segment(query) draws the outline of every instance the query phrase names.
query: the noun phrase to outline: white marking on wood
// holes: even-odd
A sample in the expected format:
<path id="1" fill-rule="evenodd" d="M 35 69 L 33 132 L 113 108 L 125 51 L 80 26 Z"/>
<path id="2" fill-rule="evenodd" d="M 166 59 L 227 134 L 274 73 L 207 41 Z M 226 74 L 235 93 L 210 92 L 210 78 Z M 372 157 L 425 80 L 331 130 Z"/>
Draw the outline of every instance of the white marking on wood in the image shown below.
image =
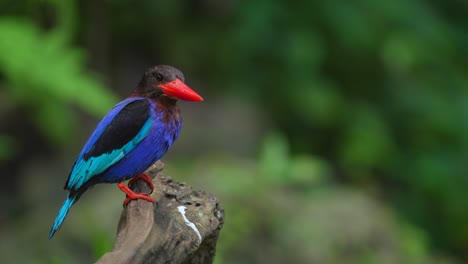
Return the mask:
<path id="1" fill-rule="evenodd" d="M 195 224 L 191 222 L 187 219 L 185 214 L 187 209 L 185 206 L 178 206 L 177 208 L 178 210 L 181 214 L 187 226 L 191 227 L 196 233 L 198 236 L 201 243 L 201 239 L 202 241 L 201 235 L 199 231 L 195 225 Z"/>

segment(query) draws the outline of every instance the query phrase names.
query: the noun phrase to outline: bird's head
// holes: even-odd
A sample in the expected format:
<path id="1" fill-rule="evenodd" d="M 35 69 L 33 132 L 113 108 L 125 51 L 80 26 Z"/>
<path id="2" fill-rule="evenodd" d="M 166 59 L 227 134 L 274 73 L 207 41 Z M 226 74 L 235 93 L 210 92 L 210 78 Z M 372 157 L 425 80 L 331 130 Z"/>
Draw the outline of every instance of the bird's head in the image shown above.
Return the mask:
<path id="1" fill-rule="evenodd" d="M 134 93 L 134 94 L 150 98 L 168 97 L 175 100 L 179 99 L 187 101 L 203 101 L 203 98 L 184 83 L 184 76 L 181 71 L 173 67 L 165 65 L 159 65 L 151 68 L 146 71 L 143 76 Z"/>

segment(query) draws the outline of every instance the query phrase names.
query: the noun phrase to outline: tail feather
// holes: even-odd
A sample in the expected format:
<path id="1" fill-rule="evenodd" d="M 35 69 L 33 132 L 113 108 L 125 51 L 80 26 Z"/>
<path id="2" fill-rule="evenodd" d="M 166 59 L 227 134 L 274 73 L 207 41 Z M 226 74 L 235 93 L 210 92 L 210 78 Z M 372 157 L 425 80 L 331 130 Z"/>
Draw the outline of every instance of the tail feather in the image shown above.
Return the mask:
<path id="1" fill-rule="evenodd" d="M 55 232 L 59 229 L 73 204 L 77 201 L 78 196 L 74 195 L 70 196 L 70 194 L 69 194 L 63 204 L 55 220 L 48 237 L 50 239 L 54 236 Z"/>

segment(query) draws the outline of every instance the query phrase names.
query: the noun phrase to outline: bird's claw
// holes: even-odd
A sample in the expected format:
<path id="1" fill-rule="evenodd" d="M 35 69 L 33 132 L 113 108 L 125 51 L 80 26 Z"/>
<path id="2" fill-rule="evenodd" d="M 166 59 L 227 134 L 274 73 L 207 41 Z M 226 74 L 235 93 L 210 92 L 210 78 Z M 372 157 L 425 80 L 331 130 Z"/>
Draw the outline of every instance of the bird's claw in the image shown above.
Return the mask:
<path id="1" fill-rule="evenodd" d="M 136 193 L 132 191 L 129 187 L 122 182 L 118 182 L 120 183 L 117 183 L 118 187 L 125 193 L 126 193 L 127 197 L 124 201 L 123 206 L 126 207 L 127 205 L 131 200 L 142 199 L 152 203 L 156 202 L 155 201 L 155 199 L 150 197 L 147 193 Z"/>
<path id="2" fill-rule="evenodd" d="M 131 187 L 136 181 L 140 179 L 144 181 L 148 184 L 151 191 L 150 194 L 153 192 L 154 188 L 154 187 L 153 183 L 151 179 L 147 174 L 143 173 L 141 174 L 140 174 L 131 179 L 128 183 L 128 186 Z"/>
<path id="3" fill-rule="evenodd" d="M 123 205 L 125 207 L 127 206 L 129 202 L 133 200 L 142 199 L 152 203 L 155 203 L 155 199 L 150 197 L 148 194 L 144 193 L 134 193 L 134 195 L 131 195 L 131 196 L 127 194 L 127 198 L 124 200 Z"/>

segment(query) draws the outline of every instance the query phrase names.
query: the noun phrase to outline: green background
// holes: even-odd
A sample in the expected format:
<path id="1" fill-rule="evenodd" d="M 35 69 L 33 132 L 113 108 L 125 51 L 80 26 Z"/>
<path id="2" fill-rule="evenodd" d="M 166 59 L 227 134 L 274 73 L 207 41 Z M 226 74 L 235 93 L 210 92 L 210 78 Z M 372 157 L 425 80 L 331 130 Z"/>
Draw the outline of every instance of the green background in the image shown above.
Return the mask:
<path id="1" fill-rule="evenodd" d="M 62 188 L 75 157 L 99 120 L 112 106 L 132 90 L 147 67 L 156 64 L 171 64 L 186 74 L 186 83 L 206 99 L 203 103 L 180 102 L 184 118 L 184 126 L 178 141 L 163 160 L 166 164 L 165 174 L 217 195 L 225 209 L 226 221 L 218 242 L 216 263 L 467 263 L 468 256 L 468 1 L 371 0 L 341 1 L 206 0 L 74 1 L 70 0 L 26 1 L 0 0 L 0 199 L 0 254 L 3 263 L 89 263 L 111 250 L 124 196 L 114 185 L 100 185 L 87 192 L 73 208 L 59 233 L 49 242 L 46 235 L 66 194 Z"/>

